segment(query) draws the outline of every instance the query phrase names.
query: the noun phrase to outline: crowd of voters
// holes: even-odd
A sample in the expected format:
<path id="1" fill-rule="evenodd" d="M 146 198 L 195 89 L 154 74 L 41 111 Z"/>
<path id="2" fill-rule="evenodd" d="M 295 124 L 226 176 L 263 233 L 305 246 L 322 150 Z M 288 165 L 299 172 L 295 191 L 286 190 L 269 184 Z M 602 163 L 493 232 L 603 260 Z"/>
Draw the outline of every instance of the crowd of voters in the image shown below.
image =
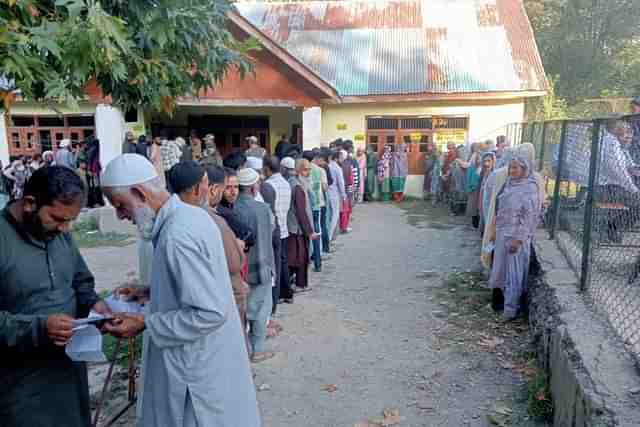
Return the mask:
<path id="1" fill-rule="evenodd" d="M 252 136 L 247 138 L 248 149 L 220 156 L 212 134 L 201 140 L 194 131 L 187 140 L 125 136 L 122 153 L 103 168 L 99 161 L 99 141 L 92 138 L 79 147 L 63 140 L 58 151 L 16 161 L 3 170 L 3 204 L 10 200 L 0 215 L 0 348 L 3 354 L 0 425 L 10 427 L 91 426 L 86 364 L 69 360 L 63 348 L 74 335 L 74 319 L 85 318 L 91 312 L 108 316 L 100 325 L 102 331 L 124 339 L 143 334 L 144 342 L 138 413 L 138 426 L 201 426 L 256 427 L 261 425 L 251 366 L 275 357 L 268 340 L 284 332 L 277 319 L 278 308 L 311 291 L 308 271 L 321 272 L 323 258 L 333 250 L 337 236 L 351 231 L 353 206 L 366 200 L 402 201 L 408 169 L 405 144 L 388 145 L 380 152 L 356 150 L 351 141 L 336 140 L 328 147 L 305 151 L 283 139 L 271 155 Z M 525 142 L 513 147 L 503 135 L 494 141 L 470 144 L 470 152 L 450 142 L 443 154 L 431 143 L 425 157 L 424 194 L 433 204 L 446 203 L 455 215 L 465 210 L 482 241 L 482 264 L 489 269 L 494 308 L 509 322 L 522 313 L 530 270 L 536 266 L 532 240 L 548 201 L 543 178 L 536 170 L 534 145 Z M 139 285 L 118 287 L 117 297 L 145 304 L 144 314 L 116 313 L 94 291 L 94 279 L 69 232 L 83 207 L 104 204 L 105 197 L 121 219 L 133 221 L 138 229 Z M 604 142 L 625 144 L 627 128 L 615 120 L 607 125 Z M 620 168 L 603 164 L 605 174 L 620 176 Z M 608 186 L 619 185 L 609 177 Z"/>
<path id="2" fill-rule="evenodd" d="M 64 352 L 74 333 L 74 321 L 95 312 L 109 318 L 100 324 L 102 331 L 124 339 L 143 333 L 144 345 L 137 424 L 147 426 L 261 426 L 250 365 L 275 357 L 266 339 L 276 337 L 283 329 L 276 319 L 278 307 L 311 290 L 309 283 L 310 263 L 316 273 L 322 271 L 322 261 L 339 235 L 350 232 L 353 206 L 365 199 L 365 163 L 355 157 L 351 141 L 337 141 L 327 148 L 304 151 L 297 145 L 282 141 L 271 156 L 250 136 L 247 151 L 234 151 L 222 159 L 210 134 L 201 142 L 194 133 L 186 144 L 182 139 L 135 140 L 127 133 L 122 153 L 102 169 L 99 160 L 87 174 L 87 152 L 100 144 L 95 138 L 78 147 L 64 140 L 52 159 L 46 156 L 17 160 L 2 172 L 12 184 L 0 220 L 0 345 L 6 358 L 1 368 L 5 386 L 0 398 L 0 426 L 90 426 L 90 407 L 85 363 L 71 361 Z M 113 292 L 120 298 L 144 303 L 144 314 L 113 313 L 109 305 L 95 293 L 93 277 L 68 231 L 84 207 L 105 203 L 101 200 L 87 200 L 92 189 L 96 199 L 106 198 L 120 219 L 133 221 L 138 229 L 139 284 L 122 286 Z"/>

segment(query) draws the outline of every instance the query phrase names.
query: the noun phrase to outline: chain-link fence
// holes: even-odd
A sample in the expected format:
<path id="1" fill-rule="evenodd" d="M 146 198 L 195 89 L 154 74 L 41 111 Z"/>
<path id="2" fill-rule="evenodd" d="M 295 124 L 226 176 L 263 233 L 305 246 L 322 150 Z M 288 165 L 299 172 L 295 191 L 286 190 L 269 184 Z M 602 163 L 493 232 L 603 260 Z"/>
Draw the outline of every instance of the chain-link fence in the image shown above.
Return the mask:
<path id="1" fill-rule="evenodd" d="M 604 313 L 631 353 L 640 363 L 640 114 L 612 119 L 554 121 L 512 124 L 506 128 L 505 134 L 514 146 L 529 141 L 535 146 L 538 161 L 536 167 L 546 183 L 547 197 L 544 224 L 550 235 L 555 240 L 579 278 L 581 289 L 589 293 L 596 308 Z"/>

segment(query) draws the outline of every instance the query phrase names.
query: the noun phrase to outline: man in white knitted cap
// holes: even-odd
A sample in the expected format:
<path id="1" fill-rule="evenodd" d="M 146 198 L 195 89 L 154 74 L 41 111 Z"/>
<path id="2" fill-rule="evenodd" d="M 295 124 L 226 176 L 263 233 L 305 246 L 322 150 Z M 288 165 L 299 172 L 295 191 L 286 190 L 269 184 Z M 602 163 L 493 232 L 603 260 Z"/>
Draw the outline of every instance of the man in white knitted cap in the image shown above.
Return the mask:
<path id="1" fill-rule="evenodd" d="M 138 426 L 148 427 L 237 426 L 257 427 L 261 425 L 254 387 L 239 317 L 234 301 L 220 232 L 205 210 L 183 203 L 177 195 L 170 196 L 158 178 L 154 167 L 147 159 L 136 154 L 123 154 L 108 164 L 102 177 L 104 193 L 117 211 L 118 217 L 135 222 L 143 238 L 152 240 L 154 247 L 153 271 L 150 289 L 150 313 L 146 315 L 121 314 L 107 330 L 115 336 L 131 338 L 145 329 L 149 337 L 149 345 L 143 361 L 144 367 L 143 385 L 144 393 Z"/>
<path id="2" fill-rule="evenodd" d="M 55 164 L 59 166 L 63 166 L 75 170 L 76 168 L 75 162 L 75 157 L 72 151 L 72 147 L 71 140 L 67 139 L 63 139 L 60 143 L 58 149 L 55 154 Z"/>
<path id="3" fill-rule="evenodd" d="M 275 268 L 272 238 L 275 227 L 275 219 L 268 205 L 254 199 L 259 190 L 259 174 L 252 169 L 245 168 L 238 171 L 239 195 L 233 209 L 235 214 L 245 223 L 249 226 L 255 238 L 255 243 L 249 252 L 247 282 L 250 286 L 247 308 L 247 318 L 249 325 L 249 338 L 251 346 L 251 360 L 256 363 L 266 360 L 274 356 L 272 352 L 265 351 L 265 344 L 267 333 L 267 324 L 272 307 L 272 288 L 275 276 Z"/>

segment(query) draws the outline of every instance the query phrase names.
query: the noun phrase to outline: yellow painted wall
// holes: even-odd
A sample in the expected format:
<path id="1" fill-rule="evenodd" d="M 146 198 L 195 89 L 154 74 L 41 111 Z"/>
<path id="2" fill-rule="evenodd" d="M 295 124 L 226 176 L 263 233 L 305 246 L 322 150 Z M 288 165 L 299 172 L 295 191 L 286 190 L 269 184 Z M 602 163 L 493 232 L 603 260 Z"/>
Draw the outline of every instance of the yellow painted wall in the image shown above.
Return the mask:
<path id="1" fill-rule="evenodd" d="M 524 99 L 506 101 L 474 101 L 402 103 L 378 103 L 356 104 L 322 105 L 322 141 L 325 145 L 338 138 L 354 140 L 355 135 L 365 133 L 365 116 L 404 115 L 412 116 L 419 115 L 469 115 L 469 140 L 473 141 L 494 138 L 504 132 L 504 126 L 511 123 L 522 121 L 524 116 Z M 364 146 L 365 140 L 355 142 L 357 146 Z M 346 125 L 346 129 L 340 131 L 337 125 Z"/>
<path id="2" fill-rule="evenodd" d="M 269 133 L 271 149 L 274 150 L 277 143 L 283 134 L 290 138 L 291 136 L 291 127 L 294 123 L 302 125 L 302 109 L 294 109 L 287 107 L 226 107 L 204 106 L 180 106 L 171 118 L 167 117 L 159 117 L 153 120 L 154 124 L 159 121 L 168 125 L 186 127 L 188 124 L 188 115 L 239 115 L 262 116 L 268 116 L 270 129 Z"/>

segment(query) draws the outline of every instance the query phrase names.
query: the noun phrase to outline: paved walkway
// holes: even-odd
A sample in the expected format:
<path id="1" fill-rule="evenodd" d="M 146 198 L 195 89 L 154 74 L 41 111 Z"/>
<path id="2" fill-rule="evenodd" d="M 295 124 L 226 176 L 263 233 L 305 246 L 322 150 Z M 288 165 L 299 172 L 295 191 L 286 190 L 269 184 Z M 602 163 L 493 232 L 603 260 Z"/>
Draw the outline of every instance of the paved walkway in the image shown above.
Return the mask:
<path id="1" fill-rule="evenodd" d="M 524 405 L 513 398 L 522 394 L 522 379 L 511 371 L 500 368 L 494 355 L 487 352 L 476 352 L 461 342 L 443 343 L 438 334 L 449 332 L 448 321 L 442 319 L 442 306 L 436 295 L 442 287 L 443 274 L 458 270 L 479 270 L 479 246 L 475 233 L 462 218 L 454 218 L 421 202 L 409 202 L 400 207 L 389 204 L 367 204 L 356 208 L 353 234 L 340 237 L 336 253 L 326 262 L 322 273 L 312 273 L 311 284 L 313 291 L 298 297 L 293 305 L 283 305 L 278 317 L 285 329 L 282 335 L 270 341 L 270 348 L 278 353 L 276 358 L 256 366 L 256 382 L 266 427 L 303 426 L 353 426 L 381 415 L 384 409 L 395 409 L 400 413 L 402 426 L 489 426 L 488 414 L 496 404 L 502 403 L 510 411 L 524 413 Z M 523 415 L 513 425 L 529 425 Z M 466 239 L 471 232 L 474 238 Z"/>

